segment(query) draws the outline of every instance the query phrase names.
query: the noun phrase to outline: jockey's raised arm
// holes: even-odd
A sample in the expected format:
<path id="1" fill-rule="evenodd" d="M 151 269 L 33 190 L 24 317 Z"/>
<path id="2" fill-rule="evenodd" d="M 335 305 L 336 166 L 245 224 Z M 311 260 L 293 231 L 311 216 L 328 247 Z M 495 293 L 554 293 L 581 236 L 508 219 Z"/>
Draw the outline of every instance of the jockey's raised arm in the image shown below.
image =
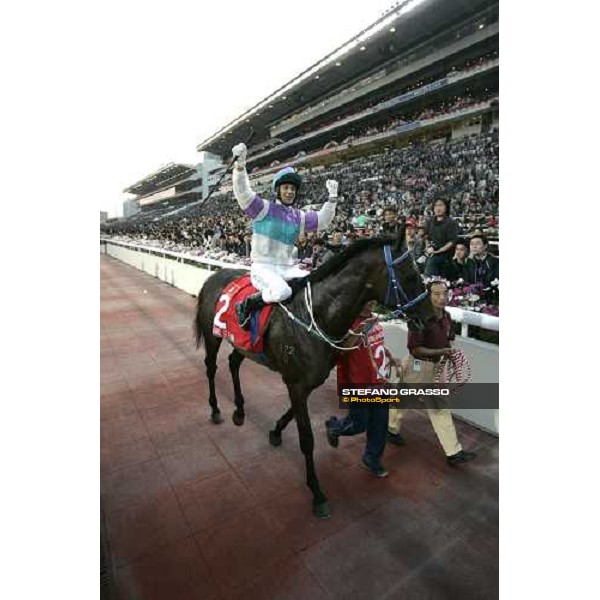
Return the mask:
<path id="1" fill-rule="evenodd" d="M 246 215 L 253 219 L 257 218 L 260 213 L 268 210 L 268 202 L 261 197 L 252 190 L 249 178 L 245 167 L 247 150 L 245 144 L 238 144 L 233 149 L 233 154 L 237 157 L 232 175 L 232 185 L 234 195 L 240 207 Z"/>
<path id="2" fill-rule="evenodd" d="M 335 214 L 338 192 L 338 182 L 333 180 L 327 180 L 326 185 L 329 196 L 328 200 L 323 205 L 319 211 L 306 211 L 305 226 L 305 232 L 319 231 L 327 228 L 333 221 Z"/>
<path id="3" fill-rule="evenodd" d="M 242 143 L 235 146 L 232 150 L 233 155 L 237 157 L 232 176 L 232 183 L 234 195 L 240 207 L 252 220 L 264 217 L 269 209 L 269 202 L 253 191 L 250 182 L 245 166 L 246 162 L 247 150 L 246 145 Z M 338 194 L 338 182 L 334 180 L 327 180 L 326 185 L 328 193 L 328 199 L 319 211 L 310 210 L 304 212 L 305 216 L 303 220 L 304 224 L 303 230 L 307 232 L 320 231 L 328 228 L 334 219 Z"/>

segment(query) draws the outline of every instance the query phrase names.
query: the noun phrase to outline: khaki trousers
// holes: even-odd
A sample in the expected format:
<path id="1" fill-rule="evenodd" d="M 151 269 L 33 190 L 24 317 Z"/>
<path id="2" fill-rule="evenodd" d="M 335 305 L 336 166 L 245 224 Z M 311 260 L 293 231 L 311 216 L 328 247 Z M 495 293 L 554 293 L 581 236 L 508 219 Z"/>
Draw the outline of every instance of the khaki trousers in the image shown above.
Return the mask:
<path id="1" fill-rule="evenodd" d="M 428 409 L 427 413 L 436 434 L 446 456 L 451 456 L 461 451 L 463 447 L 458 440 L 451 411 L 447 409 Z M 406 383 L 433 383 L 435 374 L 435 363 L 419 361 L 417 370 L 413 357 L 409 356 L 402 360 L 402 380 Z M 400 432 L 402 418 L 409 409 L 389 408 L 388 430 L 395 435 Z M 400 380 L 399 376 L 396 381 Z"/>

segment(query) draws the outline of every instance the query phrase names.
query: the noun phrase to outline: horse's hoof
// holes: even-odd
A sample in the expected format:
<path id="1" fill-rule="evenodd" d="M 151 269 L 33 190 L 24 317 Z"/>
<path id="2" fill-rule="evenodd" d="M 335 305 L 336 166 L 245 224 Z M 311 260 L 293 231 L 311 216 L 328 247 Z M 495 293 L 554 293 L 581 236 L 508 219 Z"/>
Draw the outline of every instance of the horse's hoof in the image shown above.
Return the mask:
<path id="1" fill-rule="evenodd" d="M 223 421 L 223 419 L 220 412 L 216 412 L 218 413 L 212 413 L 211 416 L 211 420 L 213 424 L 221 424 Z"/>
<path id="2" fill-rule="evenodd" d="M 281 446 L 282 442 L 282 439 L 281 434 L 276 433 L 275 431 L 269 431 L 269 442 L 272 446 L 277 447 Z"/>
<path id="3" fill-rule="evenodd" d="M 239 414 L 237 410 L 235 410 L 232 416 L 232 420 L 235 425 L 237 426 L 241 426 L 244 424 L 245 416 L 244 414 Z"/>
<path id="4" fill-rule="evenodd" d="M 313 504 L 313 513 L 317 518 L 324 519 L 329 519 L 331 516 L 331 514 L 327 501 L 325 501 L 319 504 Z"/>

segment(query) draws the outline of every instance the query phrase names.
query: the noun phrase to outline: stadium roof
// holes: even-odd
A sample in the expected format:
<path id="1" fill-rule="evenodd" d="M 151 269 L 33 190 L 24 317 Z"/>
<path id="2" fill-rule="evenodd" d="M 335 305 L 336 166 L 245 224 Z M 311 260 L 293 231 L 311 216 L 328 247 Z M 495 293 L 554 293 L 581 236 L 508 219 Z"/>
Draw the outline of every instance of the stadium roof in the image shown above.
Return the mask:
<path id="1" fill-rule="evenodd" d="M 497 7 L 497 0 L 406 0 L 399 2 L 379 19 L 318 62 L 314 64 L 198 145 L 196 151 L 209 151 L 221 156 L 229 153 L 231 147 L 236 143 L 247 140 L 252 131 L 264 134 L 259 137 L 264 139 L 267 128 L 283 117 L 298 110 L 322 96 L 386 62 L 445 29 L 470 17 L 488 8 Z"/>
<path id="2" fill-rule="evenodd" d="M 188 176 L 195 172 L 195 168 L 191 165 L 170 163 L 125 189 L 123 193 L 129 193 L 137 195 L 144 195 L 158 190 L 166 184 L 177 181 L 184 177 Z"/>

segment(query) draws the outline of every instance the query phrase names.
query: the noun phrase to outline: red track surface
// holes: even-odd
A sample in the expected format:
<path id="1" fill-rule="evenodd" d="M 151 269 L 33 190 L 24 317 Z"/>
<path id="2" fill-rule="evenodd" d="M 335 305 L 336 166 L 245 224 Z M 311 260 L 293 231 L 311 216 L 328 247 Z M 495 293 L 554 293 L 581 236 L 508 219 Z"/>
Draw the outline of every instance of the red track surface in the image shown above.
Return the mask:
<path id="1" fill-rule="evenodd" d="M 388 446 L 383 460 L 391 477 L 378 481 L 359 466 L 365 438 L 342 438 L 339 449 L 330 448 L 325 439 L 323 420 L 338 411 L 333 380 L 314 392 L 309 403 L 315 437 L 317 470 L 323 490 L 329 497 L 333 517 L 321 522 L 311 515 L 311 494 L 304 484 L 304 463 L 293 421 L 285 430 L 283 447 L 271 448 L 266 434 L 287 407 L 286 391 L 279 376 L 246 360 L 240 369 L 247 415 L 244 427 L 232 425 L 232 386 L 227 365 L 228 345 L 222 344 L 217 375 L 217 393 L 225 422 L 218 426 L 210 424 L 202 350 L 195 350 L 192 332 L 195 299 L 146 274 L 106 256 L 101 256 L 101 489 L 113 567 L 120 599 L 290 599 L 303 600 L 338 599 L 495 598 L 498 594 L 498 439 L 457 421 L 458 434 L 466 448 L 476 450 L 479 459 L 462 468 L 448 468 L 428 419 L 416 412 L 407 417 L 402 430 L 408 445 L 401 449 Z"/>

